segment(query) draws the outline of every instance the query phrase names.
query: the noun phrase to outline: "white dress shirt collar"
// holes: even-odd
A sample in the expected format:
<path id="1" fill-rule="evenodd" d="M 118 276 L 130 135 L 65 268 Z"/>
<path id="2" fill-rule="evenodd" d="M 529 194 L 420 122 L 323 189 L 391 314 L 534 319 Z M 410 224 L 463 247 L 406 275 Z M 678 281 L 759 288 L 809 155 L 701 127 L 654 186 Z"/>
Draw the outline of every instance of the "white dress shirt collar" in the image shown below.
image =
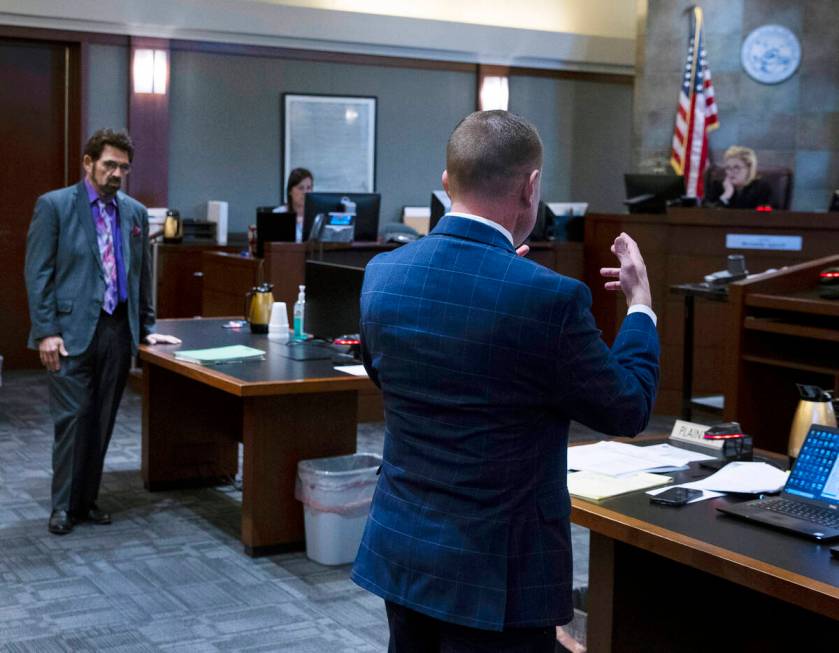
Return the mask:
<path id="1" fill-rule="evenodd" d="M 483 217 L 471 214 L 456 212 L 450 212 L 445 215 L 448 215 L 473 220 L 489 226 L 500 232 L 509 241 L 511 245 L 515 246 L 513 240 L 512 234 L 503 226 L 493 221 Z"/>

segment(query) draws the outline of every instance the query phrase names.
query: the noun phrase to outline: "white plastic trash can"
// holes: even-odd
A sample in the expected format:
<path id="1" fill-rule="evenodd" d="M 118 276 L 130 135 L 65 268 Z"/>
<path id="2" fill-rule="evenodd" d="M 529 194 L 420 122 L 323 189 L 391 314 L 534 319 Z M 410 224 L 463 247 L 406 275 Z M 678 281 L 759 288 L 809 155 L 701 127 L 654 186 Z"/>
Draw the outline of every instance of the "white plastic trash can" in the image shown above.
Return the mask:
<path id="1" fill-rule="evenodd" d="M 350 455 L 299 461 L 295 492 L 295 497 L 304 504 L 304 520 L 307 558 L 325 565 L 337 565 L 350 563 L 355 559 L 363 532 L 377 479 L 377 471 L 382 462 L 381 456 L 370 453 L 358 453 Z"/>

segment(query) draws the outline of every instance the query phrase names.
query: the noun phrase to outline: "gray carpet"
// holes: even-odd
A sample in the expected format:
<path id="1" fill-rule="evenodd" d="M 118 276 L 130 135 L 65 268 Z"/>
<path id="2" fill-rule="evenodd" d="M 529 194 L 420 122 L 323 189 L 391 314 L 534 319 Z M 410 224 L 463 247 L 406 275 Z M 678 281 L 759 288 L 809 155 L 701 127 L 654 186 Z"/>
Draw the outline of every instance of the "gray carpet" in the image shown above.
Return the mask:
<path id="1" fill-rule="evenodd" d="M 144 491 L 140 475 L 140 396 L 128 390 L 123 401 L 107 460 L 99 506 L 113 514 L 112 526 L 79 525 L 69 536 L 59 537 L 48 534 L 51 431 L 45 375 L 41 372 L 5 372 L 0 393 L 0 651 L 42 653 L 99 651 L 116 652 L 175 651 L 179 652 L 272 651 L 303 653 L 386 651 L 387 625 L 382 601 L 349 582 L 349 566 L 328 567 L 309 561 L 302 552 L 256 559 L 244 556 L 238 537 L 241 495 L 234 487 L 153 493 Z M 587 584 L 588 533 L 574 526 L 574 585 Z M 382 424 L 359 426 L 358 450 L 382 452 Z M 667 431 L 673 420 L 657 419 L 650 430 Z M 590 437 L 591 432 L 575 426 L 573 438 Z"/>

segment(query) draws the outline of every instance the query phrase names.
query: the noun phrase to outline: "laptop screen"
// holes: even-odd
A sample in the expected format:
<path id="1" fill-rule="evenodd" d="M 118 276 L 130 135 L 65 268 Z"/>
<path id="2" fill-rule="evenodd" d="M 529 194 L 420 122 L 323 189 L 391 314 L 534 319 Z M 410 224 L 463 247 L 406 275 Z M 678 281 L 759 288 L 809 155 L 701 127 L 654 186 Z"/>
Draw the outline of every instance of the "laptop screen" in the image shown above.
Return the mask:
<path id="1" fill-rule="evenodd" d="M 833 503 L 839 503 L 839 429 L 813 424 L 810 429 L 785 487 L 786 493 L 807 498 Z"/>

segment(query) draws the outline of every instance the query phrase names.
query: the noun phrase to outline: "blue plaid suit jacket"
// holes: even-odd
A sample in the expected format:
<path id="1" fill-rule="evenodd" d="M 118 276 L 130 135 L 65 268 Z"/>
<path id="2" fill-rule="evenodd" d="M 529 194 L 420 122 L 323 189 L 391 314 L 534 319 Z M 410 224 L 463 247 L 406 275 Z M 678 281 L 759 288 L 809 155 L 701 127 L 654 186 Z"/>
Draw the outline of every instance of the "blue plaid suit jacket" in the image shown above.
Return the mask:
<path id="1" fill-rule="evenodd" d="M 373 259 L 366 269 L 361 301 L 361 328 L 365 368 L 383 392 L 386 418 L 384 460 L 352 578 L 359 585 L 384 598 L 444 621 L 490 630 L 562 624 L 572 620 L 571 583 L 570 503 L 566 483 L 566 454 L 570 418 L 612 435 L 635 435 L 647 425 L 658 381 L 658 336 L 650 317 L 636 312 L 626 317 L 611 350 L 603 343 L 590 311 L 591 296 L 587 286 L 519 256 L 500 232 L 476 221 L 446 215 L 428 237 Z"/>

